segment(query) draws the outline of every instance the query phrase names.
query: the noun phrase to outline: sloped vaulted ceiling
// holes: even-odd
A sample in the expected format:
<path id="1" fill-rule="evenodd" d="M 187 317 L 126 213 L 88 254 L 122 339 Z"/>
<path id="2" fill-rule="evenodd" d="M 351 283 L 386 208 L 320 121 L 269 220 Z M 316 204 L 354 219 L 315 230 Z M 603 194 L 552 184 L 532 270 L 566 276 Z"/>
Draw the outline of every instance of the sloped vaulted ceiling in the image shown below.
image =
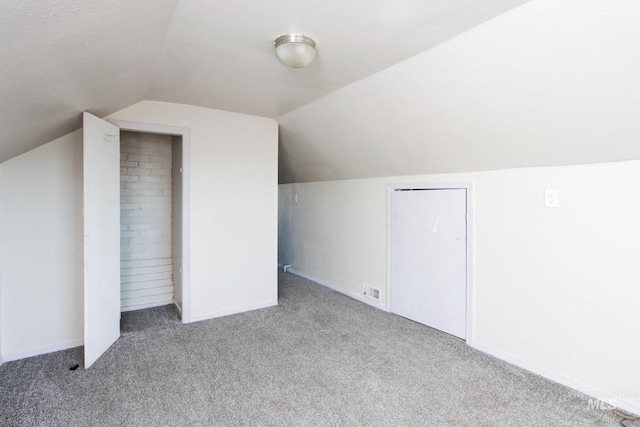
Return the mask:
<path id="1" fill-rule="evenodd" d="M 6 160 L 81 127 L 81 111 L 88 110 L 102 117 L 144 99 L 154 72 L 158 56 L 162 50 L 167 32 L 178 0 L 120 0 L 98 1 L 76 0 L 11 0 L 0 3 L 0 124 L 3 130 L 0 140 L 0 161 Z"/>
<path id="2" fill-rule="evenodd" d="M 0 162 L 10 158 L 80 127 L 80 112 L 86 110 L 104 116 L 144 99 L 183 103 L 271 117 L 279 116 L 429 48 L 522 3 L 527 0 L 465 0 L 453 2 L 446 0 L 274 0 L 270 1 L 170 0 L 6 0 L 0 6 L 0 125 L 4 126 L 0 144 Z M 310 68 L 290 71 L 279 64 L 273 54 L 272 41 L 280 34 L 294 31 L 307 33 L 318 41 L 318 57 Z"/>
<path id="3" fill-rule="evenodd" d="M 383 176 L 460 172 L 521 167 L 580 164 L 640 159 L 640 3 L 634 0 L 592 1 L 536 0 L 513 10 L 422 53 L 278 118 L 281 128 L 280 178 L 282 182 L 318 181 Z"/>
<path id="4" fill-rule="evenodd" d="M 280 181 L 292 182 L 599 162 L 640 158 L 640 3 L 635 0 L 395 0 L 274 0 L 269 2 L 204 0 L 8 0 L 0 5 L 0 123 L 5 128 L 0 141 L 1 162 L 80 127 L 80 112 L 86 110 L 104 116 L 144 99 L 182 103 L 276 118 L 280 124 Z M 279 64 L 273 54 L 272 40 L 286 32 L 305 32 L 318 42 L 318 57 L 308 69 L 290 70 Z"/>

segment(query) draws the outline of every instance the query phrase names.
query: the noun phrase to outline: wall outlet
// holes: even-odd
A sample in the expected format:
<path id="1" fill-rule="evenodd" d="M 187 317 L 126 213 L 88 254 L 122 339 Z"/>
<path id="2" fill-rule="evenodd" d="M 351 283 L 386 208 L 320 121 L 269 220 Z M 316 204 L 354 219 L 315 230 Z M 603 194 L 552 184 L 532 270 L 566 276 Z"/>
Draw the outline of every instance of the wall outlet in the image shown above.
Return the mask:
<path id="1" fill-rule="evenodd" d="M 554 189 L 546 189 L 545 192 L 545 207 L 558 207 L 558 190 Z"/>

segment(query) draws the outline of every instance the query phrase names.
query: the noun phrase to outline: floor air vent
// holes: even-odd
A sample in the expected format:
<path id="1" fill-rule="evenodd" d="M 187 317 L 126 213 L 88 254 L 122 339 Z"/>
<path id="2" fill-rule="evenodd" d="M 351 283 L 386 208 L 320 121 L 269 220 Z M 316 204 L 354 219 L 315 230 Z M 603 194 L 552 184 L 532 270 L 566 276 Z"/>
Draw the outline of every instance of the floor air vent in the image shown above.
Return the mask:
<path id="1" fill-rule="evenodd" d="M 379 301 L 380 299 L 380 290 L 371 286 L 363 285 L 363 295 L 368 297 Z"/>

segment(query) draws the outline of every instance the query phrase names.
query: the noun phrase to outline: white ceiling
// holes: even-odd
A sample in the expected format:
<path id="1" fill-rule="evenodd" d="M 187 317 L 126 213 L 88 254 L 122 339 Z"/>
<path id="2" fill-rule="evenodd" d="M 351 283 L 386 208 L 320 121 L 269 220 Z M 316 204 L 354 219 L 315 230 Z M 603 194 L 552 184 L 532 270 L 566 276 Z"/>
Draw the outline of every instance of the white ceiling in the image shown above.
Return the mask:
<path id="1" fill-rule="evenodd" d="M 640 159 L 640 3 L 636 0 L 535 0 L 472 29 L 411 58 L 352 84 L 278 118 L 281 131 L 280 182 L 318 181 L 372 177 L 460 172 L 523 167 L 580 164 Z"/>
<path id="2" fill-rule="evenodd" d="M 278 117 L 432 47 L 527 1 L 523 0 L 395 0 L 273 0 L 268 2 L 199 0 L 113 0 L 100 2 L 83 0 L 9 0 L 3 2 L 0 17 L 0 122 L 5 130 L 0 141 L 0 162 L 8 159 L 80 127 L 80 112 L 85 110 L 104 116 L 144 99 L 183 103 L 271 117 Z M 286 70 L 274 57 L 271 43 L 280 34 L 293 31 L 307 33 L 318 43 L 318 57 L 308 69 Z M 296 145 L 296 141 L 282 140 L 283 145 Z"/>
<path id="3" fill-rule="evenodd" d="M 11 0 L 2 2 L 0 22 L 0 124 L 5 130 L 0 141 L 0 162 L 81 127 L 81 112 L 87 110 L 103 116 L 144 99 L 176 5 L 177 0 L 149 0 L 142 1 L 120 0 L 101 1 L 71 0 Z"/>

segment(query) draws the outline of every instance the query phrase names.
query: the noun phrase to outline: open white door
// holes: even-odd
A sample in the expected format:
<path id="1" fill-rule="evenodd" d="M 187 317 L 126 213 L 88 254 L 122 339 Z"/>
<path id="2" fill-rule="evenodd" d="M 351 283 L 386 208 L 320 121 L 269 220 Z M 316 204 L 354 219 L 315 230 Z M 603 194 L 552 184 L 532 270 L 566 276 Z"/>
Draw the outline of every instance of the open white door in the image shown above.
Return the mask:
<path id="1" fill-rule="evenodd" d="M 84 340 L 85 368 L 89 368 L 120 336 L 120 155 L 119 128 L 84 111 L 83 116 L 83 180 L 84 226 Z"/>

